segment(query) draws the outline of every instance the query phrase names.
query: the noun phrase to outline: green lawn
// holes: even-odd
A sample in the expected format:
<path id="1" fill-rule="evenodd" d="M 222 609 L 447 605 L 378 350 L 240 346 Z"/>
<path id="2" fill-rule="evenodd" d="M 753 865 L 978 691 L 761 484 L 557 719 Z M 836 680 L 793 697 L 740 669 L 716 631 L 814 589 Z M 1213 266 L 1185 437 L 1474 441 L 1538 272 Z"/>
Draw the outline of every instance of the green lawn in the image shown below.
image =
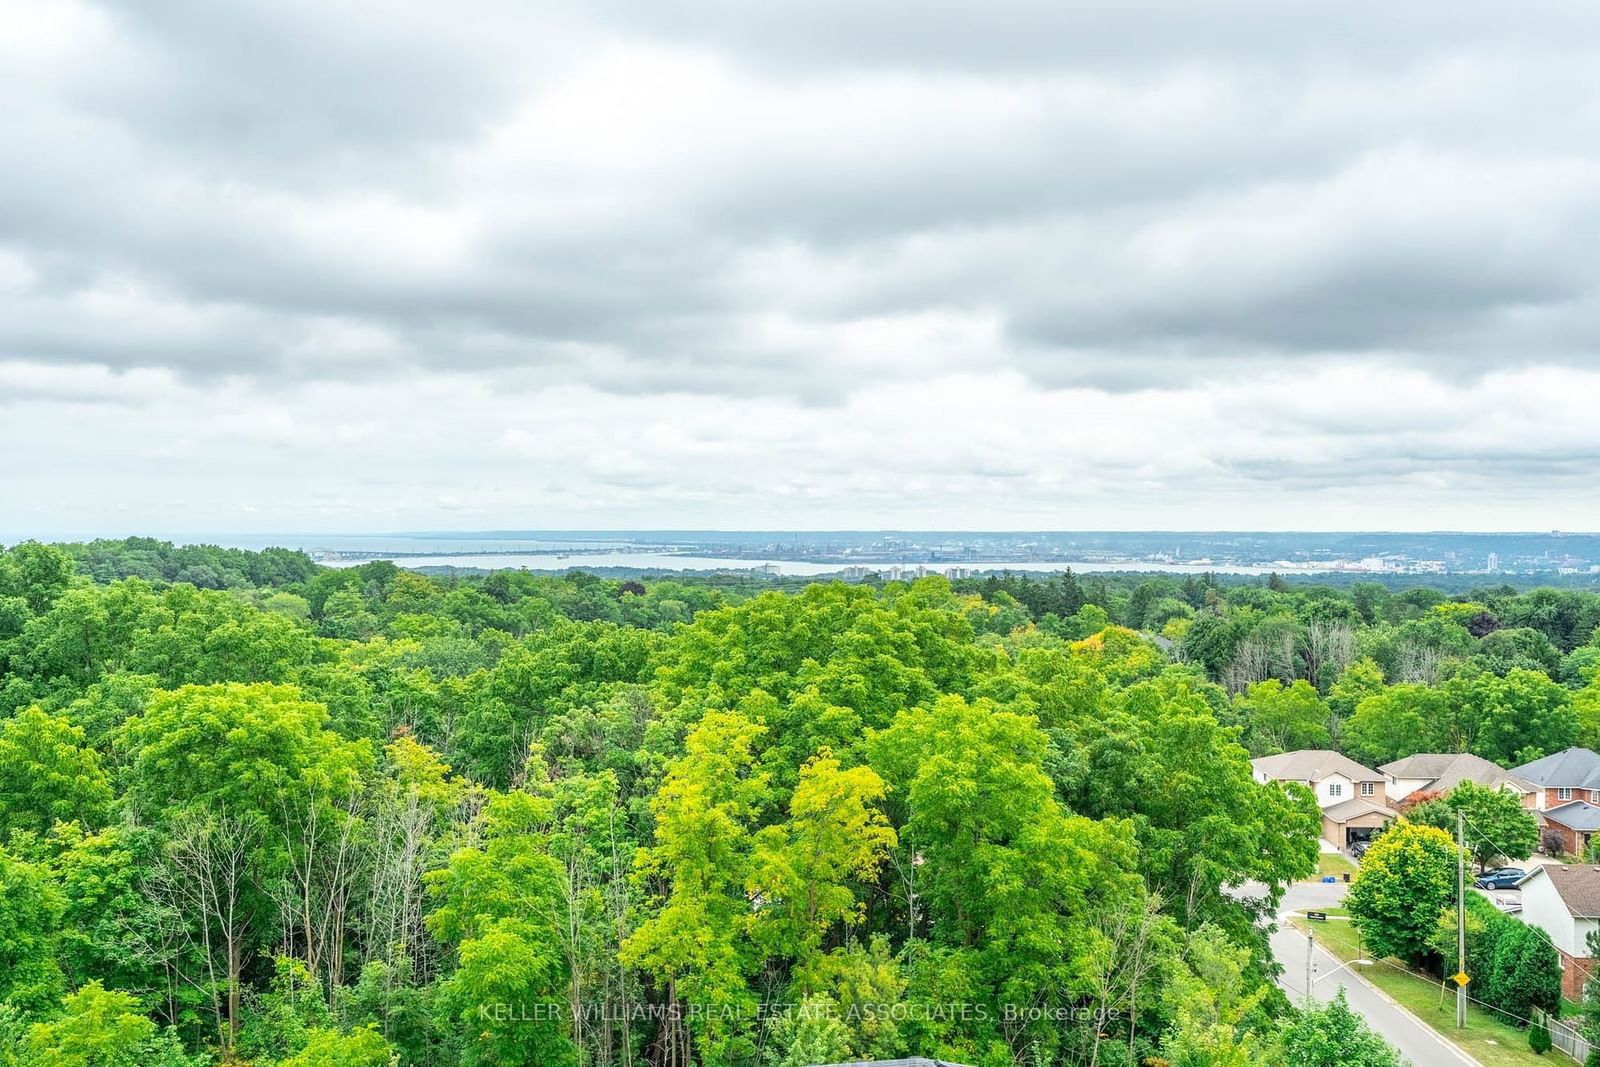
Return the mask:
<path id="1" fill-rule="evenodd" d="M 1315 878 L 1319 878 L 1330 875 L 1338 878 L 1347 873 L 1354 877 L 1358 869 L 1357 865 L 1348 857 L 1341 853 L 1333 853 L 1321 852 L 1319 856 L 1318 868 Z"/>
<path id="2" fill-rule="evenodd" d="M 1557 1051 L 1538 1057 L 1528 1048 L 1526 1032 L 1499 1019 L 1477 1005 L 1469 1002 L 1466 1029 L 1456 1029 L 1454 985 L 1444 990 L 1439 983 L 1404 972 L 1396 959 L 1357 969 L 1363 977 L 1487 1067 L 1534 1065 L 1554 1067 L 1575 1062 Z M 1341 960 L 1358 959 L 1358 933 L 1349 921 L 1314 922 L 1316 941 Z M 1303 932 L 1308 923 L 1296 917 L 1290 924 Z M 1328 909 L 1329 917 L 1346 915 L 1343 909 Z"/>

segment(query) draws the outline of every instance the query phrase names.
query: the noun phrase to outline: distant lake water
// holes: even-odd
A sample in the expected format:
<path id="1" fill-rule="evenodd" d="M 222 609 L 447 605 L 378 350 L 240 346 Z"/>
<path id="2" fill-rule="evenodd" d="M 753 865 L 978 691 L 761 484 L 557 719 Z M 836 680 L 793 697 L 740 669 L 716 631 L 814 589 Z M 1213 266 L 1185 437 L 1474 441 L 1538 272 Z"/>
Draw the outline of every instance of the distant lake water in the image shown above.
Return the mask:
<path id="1" fill-rule="evenodd" d="M 775 559 L 728 558 L 660 552 L 576 552 L 568 553 L 512 553 L 383 557 L 405 568 L 446 567 L 485 569 L 516 569 L 563 572 L 573 569 L 624 568 L 678 571 L 767 570 L 783 576 L 812 576 L 840 572 L 848 566 L 863 566 L 880 573 L 897 566 L 905 570 L 923 566 L 931 574 L 942 574 L 949 568 L 962 568 L 970 571 L 1007 570 L 1020 573 L 1057 573 L 1070 568 L 1076 572 L 1154 572 L 1178 574 L 1220 573 L 1254 575 L 1291 569 L 1263 566 L 1177 563 L 1057 561 L 1037 562 L 980 561 L 829 563 Z M 356 566 L 367 560 L 328 560 L 323 565 L 336 568 Z M 1295 573 L 1312 573 L 1295 568 Z"/>

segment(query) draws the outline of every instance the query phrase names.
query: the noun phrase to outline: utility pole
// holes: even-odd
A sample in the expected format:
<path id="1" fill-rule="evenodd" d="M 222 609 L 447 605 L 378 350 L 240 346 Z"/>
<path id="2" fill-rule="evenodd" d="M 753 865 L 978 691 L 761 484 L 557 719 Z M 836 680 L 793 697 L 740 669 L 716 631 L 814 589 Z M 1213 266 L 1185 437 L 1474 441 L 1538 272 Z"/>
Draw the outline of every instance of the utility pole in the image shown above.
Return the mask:
<path id="1" fill-rule="evenodd" d="M 1464 813 L 1458 810 L 1457 816 L 1458 830 L 1458 976 L 1465 976 L 1465 877 L 1465 824 Z M 1456 1022 L 1458 1029 L 1465 1029 L 1467 1001 L 1466 984 L 1458 979 Z"/>

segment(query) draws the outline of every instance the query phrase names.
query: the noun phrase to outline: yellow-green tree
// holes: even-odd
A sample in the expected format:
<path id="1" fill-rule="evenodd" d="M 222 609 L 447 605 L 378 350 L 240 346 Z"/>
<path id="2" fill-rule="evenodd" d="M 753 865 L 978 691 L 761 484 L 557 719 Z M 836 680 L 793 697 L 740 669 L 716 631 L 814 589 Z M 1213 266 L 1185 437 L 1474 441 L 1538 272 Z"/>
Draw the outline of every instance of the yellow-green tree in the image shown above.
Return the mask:
<path id="1" fill-rule="evenodd" d="M 872 883 L 897 836 L 880 809 L 886 791 L 878 774 L 866 765 L 845 769 L 826 747 L 802 766 L 785 823 L 766 827 L 756 837 L 749 891 L 761 902 L 757 926 L 765 927 L 763 940 L 797 963 L 802 992 L 810 993 L 814 976 L 811 972 L 829 930 L 837 924 L 859 922 L 864 906 L 853 885 Z"/>
<path id="2" fill-rule="evenodd" d="M 371 1028 L 361 1028 L 344 1033 L 328 1029 L 313 1031 L 307 1044 L 300 1052 L 283 1062 L 282 1067 L 388 1067 L 392 1062 L 393 1052 L 381 1035 Z"/>
<path id="3" fill-rule="evenodd" d="M 84 731 L 60 716 L 51 715 L 36 707 L 31 707 L 0 723 L 0 842 L 19 829 L 45 835 L 56 821 L 79 822 L 92 829 L 103 824 L 115 796 L 97 753 L 85 745 Z"/>
<path id="4" fill-rule="evenodd" d="M 1442 829 L 1403 821 L 1378 838 L 1363 857 L 1362 868 L 1351 885 L 1345 904 L 1376 956 L 1394 956 L 1416 965 L 1433 959 L 1431 941 L 1440 911 L 1454 905 L 1459 851 L 1448 833 Z"/>
<path id="5" fill-rule="evenodd" d="M 106 990 L 99 980 L 93 980 L 63 1000 L 63 1012 L 55 1018 L 29 1027 L 23 1046 L 23 1063 L 67 1067 L 185 1067 L 200 1060 L 187 1057 L 172 1032 L 159 1032 L 155 1024 L 140 1011 L 137 998 L 128 993 Z"/>
<path id="6" fill-rule="evenodd" d="M 641 851 L 636 875 L 653 896 L 653 913 L 623 945 L 622 959 L 655 978 L 671 1008 L 685 1010 L 701 1064 L 716 1067 L 733 1061 L 747 1041 L 739 1021 L 754 1019 L 755 1000 L 746 982 L 757 960 L 749 934 L 755 913 L 744 891 L 751 867 L 751 820 L 767 798 L 767 778 L 753 748 L 766 730 L 735 712 L 711 711 L 689 735 L 684 756 L 672 765 L 650 807 L 656 819 L 655 845 Z M 687 1035 L 671 1020 L 664 1025 L 662 1059 L 669 1065 L 689 1063 Z"/>

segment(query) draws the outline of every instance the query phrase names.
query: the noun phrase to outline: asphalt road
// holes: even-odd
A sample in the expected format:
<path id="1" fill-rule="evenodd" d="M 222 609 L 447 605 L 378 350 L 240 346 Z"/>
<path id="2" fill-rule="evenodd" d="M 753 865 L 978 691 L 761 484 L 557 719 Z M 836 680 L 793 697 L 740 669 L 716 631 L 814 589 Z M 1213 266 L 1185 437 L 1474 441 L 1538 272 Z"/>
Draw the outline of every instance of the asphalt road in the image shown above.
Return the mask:
<path id="1" fill-rule="evenodd" d="M 1320 1004 L 1332 999 L 1340 988 L 1344 988 L 1349 1006 L 1364 1017 L 1369 1024 L 1417 1067 L 1478 1064 L 1476 1060 L 1467 1056 L 1425 1024 L 1399 1008 L 1348 967 L 1334 973 L 1342 962 L 1318 945 L 1313 956 L 1312 994 Z M 1275 957 L 1285 969 L 1278 982 L 1294 1001 L 1301 1001 L 1305 994 L 1307 941 L 1305 933 L 1285 927 L 1281 918 L 1280 927 L 1269 939 Z M 1339 906 L 1348 887 L 1343 883 L 1298 883 L 1287 889 L 1279 914 Z"/>

